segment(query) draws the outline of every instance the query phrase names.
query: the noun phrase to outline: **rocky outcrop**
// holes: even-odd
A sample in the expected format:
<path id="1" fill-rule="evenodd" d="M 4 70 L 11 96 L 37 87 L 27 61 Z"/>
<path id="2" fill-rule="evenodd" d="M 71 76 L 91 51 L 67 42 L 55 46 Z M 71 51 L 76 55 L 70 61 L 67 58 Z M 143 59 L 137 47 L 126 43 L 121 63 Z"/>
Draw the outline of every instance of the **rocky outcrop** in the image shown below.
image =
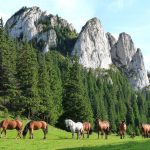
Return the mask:
<path id="1" fill-rule="evenodd" d="M 84 67 L 89 68 L 95 68 L 93 69 L 99 68 L 103 68 L 108 69 L 112 63 L 110 53 L 110 47 L 107 39 L 103 28 L 100 22 L 97 18 L 92 18 L 94 19 L 89 20 L 82 29 L 76 42 L 73 50 L 72 55 L 76 55 L 75 54 L 79 57 L 79 61 Z"/>
<path id="2" fill-rule="evenodd" d="M 73 26 L 66 21 L 66 20 L 61 18 L 56 15 L 56 16 L 49 14 L 51 15 L 47 15 L 46 12 L 41 11 L 39 7 L 30 7 L 32 8 L 23 7 L 17 12 L 6 22 L 6 26 L 5 27 L 9 35 L 14 38 L 17 38 L 29 41 L 32 40 L 37 43 L 38 47 L 39 47 L 40 44 L 40 50 L 47 51 L 52 48 L 56 48 L 59 38 L 57 35 L 57 31 L 60 29 L 63 30 L 61 29 L 67 28 L 68 31 L 77 33 L 76 32 Z"/>
<path id="3" fill-rule="evenodd" d="M 113 45 L 112 45 L 111 51 L 111 55 L 113 63 L 119 68 L 125 72 L 125 73 L 129 79 L 131 84 L 134 88 L 136 90 L 141 89 L 149 85 L 149 81 L 147 76 L 147 72 L 145 68 L 142 54 L 140 49 L 136 49 L 132 40 L 130 36 L 131 35 L 129 35 L 125 33 L 121 33 L 117 42 Z"/>
<path id="4" fill-rule="evenodd" d="M 25 40 L 32 41 L 35 47 L 45 52 L 49 51 L 51 49 L 55 48 L 66 54 L 70 54 L 79 56 L 79 62 L 86 68 L 91 68 L 95 69 L 100 68 L 109 69 L 111 64 L 114 64 L 126 74 L 135 90 L 142 89 L 150 84 L 147 76 L 147 72 L 144 65 L 142 53 L 141 53 L 140 49 L 136 49 L 133 42 L 131 38 L 128 34 L 124 33 L 120 34 L 117 41 L 110 33 L 105 33 L 100 21 L 96 18 L 89 20 L 82 29 L 78 37 L 74 27 L 65 20 L 57 16 L 51 15 L 53 14 L 48 15 L 37 7 L 30 7 L 32 8 L 23 7 L 17 12 L 7 21 L 5 26 L 6 30 L 11 37 Z"/>
<path id="5" fill-rule="evenodd" d="M 111 49 L 114 45 L 115 43 L 116 45 L 117 41 L 113 35 L 111 33 L 107 32 L 106 35 L 107 38 Z"/>

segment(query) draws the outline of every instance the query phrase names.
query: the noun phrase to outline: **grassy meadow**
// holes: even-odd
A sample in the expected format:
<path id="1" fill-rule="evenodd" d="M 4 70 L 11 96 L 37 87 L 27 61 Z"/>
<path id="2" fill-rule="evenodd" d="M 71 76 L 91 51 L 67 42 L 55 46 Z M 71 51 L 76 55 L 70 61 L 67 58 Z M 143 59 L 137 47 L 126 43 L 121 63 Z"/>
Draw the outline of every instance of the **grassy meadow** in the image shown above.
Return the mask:
<path id="1" fill-rule="evenodd" d="M 76 139 L 71 139 L 71 133 L 49 126 L 49 131 L 46 140 L 43 140 L 43 134 L 41 130 L 35 131 L 34 134 L 34 139 L 29 139 L 29 132 L 28 134 L 26 138 L 27 139 L 15 139 L 16 135 L 16 131 L 15 130 L 11 130 L 7 131 L 7 137 L 4 137 L 0 139 L 0 149 L 7 150 L 66 150 L 64 149 L 71 150 L 120 150 L 125 149 L 132 150 L 140 150 L 144 149 L 145 150 L 149 150 L 150 148 L 150 139 L 144 139 L 140 136 L 133 139 L 129 138 L 127 134 L 125 139 L 121 140 L 118 136 L 114 135 L 109 135 L 108 140 L 102 139 L 97 139 L 97 134 L 95 133 L 92 134 L 89 139 L 86 138 L 78 140 Z"/>

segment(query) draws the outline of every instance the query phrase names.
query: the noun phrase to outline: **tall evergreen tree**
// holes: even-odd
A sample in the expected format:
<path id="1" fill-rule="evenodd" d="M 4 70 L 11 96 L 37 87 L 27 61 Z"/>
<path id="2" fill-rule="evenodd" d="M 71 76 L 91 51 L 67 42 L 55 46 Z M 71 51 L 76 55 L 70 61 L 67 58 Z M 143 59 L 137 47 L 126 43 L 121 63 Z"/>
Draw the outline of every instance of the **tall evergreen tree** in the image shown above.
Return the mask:
<path id="1" fill-rule="evenodd" d="M 16 51 L 15 42 L 9 39 L 5 33 L 4 30 L 0 29 L 0 95 L 3 100 L 4 104 L 13 104 L 11 103 L 15 101 L 17 95 L 16 74 Z M 11 106 L 13 105 L 8 105 Z"/>
<path id="2" fill-rule="evenodd" d="M 86 96 L 85 95 L 82 83 L 82 80 L 80 66 L 78 63 L 78 61 L 76 57 L 73 61 L 73 65 L 69 71 L 69 77 L 66 81 L 64 92 L 63 102 L 64 110 L 64 118 L 69 118 L 74 120 L 75 121 L 88 121 L 92 120 L 92 113 L 91 108 L 88 101 Z"/>
<path id="3" fill-rule="evenodd" d="M 19 84 L 19 88 L 21 92 L 20 103 L 25 109 L 28 116 L 30 119 L 30 115 L 31 117 L 35 111 L 35 113 L 38 111 L 40 103 L 38 93 L 38 68 L 37 57 L 35 49 L 33 49 L 33 47 L 26 42 L 25 42 L 19 47 L 22 47 L 18 50 L 17 65 L 17 76 Z"/>

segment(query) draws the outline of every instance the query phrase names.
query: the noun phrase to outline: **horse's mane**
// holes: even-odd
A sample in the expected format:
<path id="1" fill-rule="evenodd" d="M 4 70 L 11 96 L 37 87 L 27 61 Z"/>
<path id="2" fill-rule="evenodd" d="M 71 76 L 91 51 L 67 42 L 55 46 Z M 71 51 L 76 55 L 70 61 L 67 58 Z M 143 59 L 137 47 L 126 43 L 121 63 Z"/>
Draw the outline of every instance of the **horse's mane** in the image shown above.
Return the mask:
<path id="1" fill-rule="evenodd" d="M 29 126 L 32 121 L 29 121 L 24 128 L 23 132 L 23 136 L 26 136 L 27 132 L 28 132 Z"/>

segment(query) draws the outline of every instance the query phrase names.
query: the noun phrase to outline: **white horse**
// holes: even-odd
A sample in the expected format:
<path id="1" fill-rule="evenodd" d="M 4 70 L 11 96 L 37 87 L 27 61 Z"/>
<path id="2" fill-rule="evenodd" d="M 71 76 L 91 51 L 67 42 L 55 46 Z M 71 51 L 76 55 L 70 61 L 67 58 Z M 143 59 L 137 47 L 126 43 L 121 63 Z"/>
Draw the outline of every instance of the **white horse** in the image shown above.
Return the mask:
<path id="1" fill-rule="evenodd" d="M 75 123 L 75 122 L 70 119 L 66 119 L 65 122 L 67 129 L 69 127 L 72 133 L 72 139 L 74 139 L 74 133 L 77 132 L 77 138 L 78 140 L 80 136 L 83 132 L 83 124 L 80 122 Z"/>

